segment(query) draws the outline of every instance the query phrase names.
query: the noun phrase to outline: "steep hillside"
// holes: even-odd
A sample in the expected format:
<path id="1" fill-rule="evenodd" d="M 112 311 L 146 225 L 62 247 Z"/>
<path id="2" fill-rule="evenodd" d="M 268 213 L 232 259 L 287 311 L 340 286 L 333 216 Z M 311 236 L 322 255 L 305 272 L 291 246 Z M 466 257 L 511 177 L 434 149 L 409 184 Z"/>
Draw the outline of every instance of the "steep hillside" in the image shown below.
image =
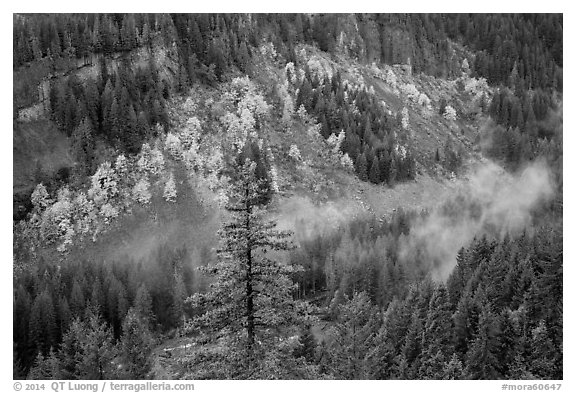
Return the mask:
<path id="1" fill-rule="evenodd" d="M 41 182 L 50 187 L 52 191 L 61 185 L 61 181 L 68 182 L 70 174 L 78 167 L 84 165 L 78 155 L 78 146 L 82 143 L 77 136 L 67 133 L 51 113 L 51 109 L 57 103 L 51 102 L 55 97 L 54 92 L 61 86 L 72 80 L 85 84 L 98 78 L 102 73 L 113 74 L 124 64 L 128 64 L 135 69 L 144 68 L 153 62 L 159 65 L 159 78 L 166 81 L 172 81 L 177 68 L 176 62 L 170 57 L 175 55 L 159 45 L 143 48 L 125 53 L 118 53 L 112 56 L 95 55 L 77 62 L 69 62 L 51 71 L 44 63 L 35 63 L 14 73 L 14 101 L 15 115 L 13 132 L 14 160 L 13 183 L 14 205 L 14 219 L 22 219 L 30 211 L 30 195 L 35 186 Z M 93 168 L 106 160 L 113 159 L 115 152 L 110 150 L 105 137 L 96 134 L 93 141 L 95 150 Z"/>
<path id="2" fill-rule="evenodd" d="M 237 72 L 250 74 L 276 103 L 278 99 L 277 90 L 286 76 L 281 68 L 290 63 L 298 65 L 313 85 L 317 83 L 307 69 L 316 73 L 317 62 L 351 82 L 352 89 L 365 86 L 369 94 L 359 94 L 362 101 L 373 101 L 367 113 L 363 107 L 360 116 L 350 120 L 351 112 L 334 119 L 334 106 L 324 107 L 316 102 L 318 94 L 314 93 L 306 109 L 322 126 L 321 132 L 325 138 L 344 129 L 347 135 L 341 147 L 351 158 L 361 179 L 369 176 L 376 157 L 381 170 L 370 182 L 390 184 L 391 173 L 401 181 L 414 178 L 415 174 L 450 176 L 463 160 L 479 158 L 470 154 L 479 148 L 473 146 L 495 89 L 487 87 L 485 76 L 491 83 L 502 81 L 514 89 L 514 98 L 500 90 L 496 107 L 489 112 L 498 122 L 518 125 L 518 107 L 506 108 L 520 99 L 524 116 L 528 119 L 531 105 L 539 121 L 545 114 L 549 92 L 542 89 L 561 84 L 561 55 L 546 37 L 557 36 L 554 15 L 548 18 L 507 16 L 474 18 L 469 28 L 464 30 L 463 15 L 297 15 L 229 15 L 128 15 L 70 15 L 67 23 L 64 15 L 14 16 L 15 107 L 20 118 L 50 117 L 69 137 L 80 126 L 84 107 L 96 107 L 88 112 L 90 123 L 85 126 L 93 139 L 133 153 L 137 152 L 142 141 L 157 132 L 153 128 L 159 124 L 165 129 L 169 128 L 164 101 L 174 91 L 180 92 L 197 82 L 214 87 Z M 68 150 L 76 171 L 82 175 L 91 174 L 102 161 L 112 158 L 102 151 L 92 155 L 93 144 L 88 137 Z M 503 38 L 507 47 L 516 47 L 515 38 L 524 26 L 537 26 L 533 40 L 544 44 L 505 53 L 506 61 L 494 66 L 492 60 L 502 54 L 496 43 Z M 298 82 L 290 91 L 294 105 L 303 101 L 294 93 L 302 91 Z M 79 90 L 75 78 L 85 83 L 89 78 L 97 83 Z M 26 176 L 15 170 L 14 184 L 24 184 Z M 333 83 L 338 105 L 342 105 L 337 81 Z M 358 159 L 366 161 L 365 176 L 358 168 Z M 522 141 L 522 149 L 533 149 L 534 141 Z M 516 54 L 524 60 L 518 68 L 511 58 Z M 454 108 L 454 115 L 446 116 L 445 107 Z M 263 59 L 273 73 L 259 66 Z M 120 64 L 130 64 L 132 71 L 126 71 Z M 479 39 L 478 30 L 487 35 L 485 40 Z M 333 105 L 324 93 L 324 105 Z M 113 97 L 118 101 L 113 114 Z M 534 62 L 540 56 L 546 63 Z M 526 92 L 534 84 L 537 90 Z M 524 33 L 520 41 L 530 38 Z"/>
<path id="3" fill-rule="evenodd" d="M 254 62 L 255 88 L 262 92 L 271 110 L 264 129 L 258 132 L 268 149 L 268 163 L 275 173 L 279 196 L 273 204 L 282 213 L 293 200 L 297 207 L 301 200 L 314 205 L 335 204 L 354 217 L 368 213 L 383 217 L 400 208 L 419 210 L 437 204 L 456 186 L 454 172 L 447 169 L 446 154 L 447 143 L 451 144 L 461 160 L 468 164 L 479 159 L 474 143 L 483 117 L 467 113 L 479 103 L 474 101 L 477 95 L 491 91 L 465 91 L 463 85 L 474 80 L 465 74 L 457 81 L 448 81 L 422 75 L 413 75 L 408 68 L 386 66 L 363 65 L 344 56 L 330 57 L 309 46 L 298 47 L 299 61 L 308 69 L 316 67 L 317 75 L 329 77 L 339 72 L 345 82 L 354 89 L 364 89 L 374 101 L 380 103 L 390 118 L 407 118 L 406 122 L 398 132 L 400 140 L 413 151 L 416 164 L 415 179 L 390 186 L 373 184 L 358 179 L 355 168 L 342 166 L 341 140 L 335 138 L 339 130 L 333 130 L 334 138 L 327 141 L 319 133 L 318 118 L 300 110 L 285 121 L 283 111 L 287 101 L 297 101 L 295 92 L 277 93 L 288 83 L 286 70 L 274 55 L 266 52 L 265 46 L 259 59 Z M 183 184 L 185 190 L 172 205 L 162 202 L 160 185 L 148 209 L 135 211 L 113 225 L 113 230 L 96 243 L 95 255 L 103 255 L 106 259 L 125 254 L 136 259 L 144 257 L 146 248 L 138 246 L 158 237 L 168 239 L 175 247 L 185 245 L 197 228 L 207 224 L 205 216 L 193 214 L 202 210 L 202 205 L 188 205 L 195 199 L 196 191 L 188 188 L 187 170 L 177 160 L 172 163 L 178 184 Z M 226 113 L 226 88 L 198 87 L 172 99 L 170 106 L 170 122 L 173 130 L 185 129 L 190 118 L 198 119 L 204 138 L 221 142 L 228 137 L 223 120 Z M 15 159 L 24 161 L 23 156 L 32 152 L 38 157 L 54 160 L 44 165 L 57 169 L 73 164 L 70 154 L 69 139 L 62 135 L 50 145 L 32 149 L 29 143 L 16 143 Z M 170 76 L 173 65 L 163 52 L 158 52 L 154 59 L 164 79 Z M 148 50 L 141 50 L 123 58 L 135 67 L 142 66 L 150 61 Z M 85 66 L 70 74 L 84 81 L 98 75 L 98 66 Z M 447 119 L 439 113 L 442 99 L 452 104 L 459 114 L 456 119 Z M 29 183 L 17 180 L 32 170 L 26 165 L 15 165 L 20 173 L 15 173 L 15 184 L 24 189 Z M 107 72 L 114 73 L 119 60 L 107 61 Z M 22 126 L 32 129 L 38 127 L 39 121 L 21 121 Z M 109 152 L 100 156 L 97 163 L 116 159 Z M 105 245 L 114 252 L 97 252 L 98 244 Z M 50 140 L 47 134 L 37 134 L 36 141 Z M 192 213 L 183 221 L 174 221 L 174 217 L 183 217 L 186 211 Z M 204 198 L 209 203 L 217 194 L 209 192 Z M 14 138 L 19 138 L 27 128 L 20 127 Z M 291 155 L 291 148 L 298 150 L 298 156 Z M 458 171 L 466 174 L 466 165 Z M 163 136 L 156 143 L 165 144 Z M 55 148 L 58 154 L 49 155 Z M 213 153 L 208 150 L 204 159 Z"/>
<path id="4" fill-rule="evenodd" d="M 355 15 L 313 14 L 280 15 L 200 14 L 40 14 L 14 16 L 14 237 L 14 376 L 34 379 L 245 378 L 533 379 L 562 377 L 562 53 L 553 41 L 561 32 L 562 16 Z M 97 368 L 91 354 L 99 347 Z"/>

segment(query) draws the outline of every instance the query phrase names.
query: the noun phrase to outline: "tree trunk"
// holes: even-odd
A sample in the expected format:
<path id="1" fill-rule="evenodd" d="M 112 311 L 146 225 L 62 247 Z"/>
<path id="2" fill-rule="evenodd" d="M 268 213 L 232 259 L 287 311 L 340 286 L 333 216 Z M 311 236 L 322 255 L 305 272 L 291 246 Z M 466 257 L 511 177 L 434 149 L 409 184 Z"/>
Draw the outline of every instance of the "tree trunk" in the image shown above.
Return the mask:
<path id="1" fill-rule="evenodd" d="M 248 237 L 247 242 L 246 256 L 247 260 L 246 287 L 246 294 L 247 298 L 246 309 L 247 322 L 248 350 L 249 356 L 251 359 L 253 352 L 253 348 L 255 341 L 255 334 L 254 307 L 252 281 L 253 277 L 252 266 L 252 246 L 250 237 L 251 228 L 250 217 L 252 208 L 248 196 L 248 188 L 246 191 L 246 225 L 245 229 Z"/>

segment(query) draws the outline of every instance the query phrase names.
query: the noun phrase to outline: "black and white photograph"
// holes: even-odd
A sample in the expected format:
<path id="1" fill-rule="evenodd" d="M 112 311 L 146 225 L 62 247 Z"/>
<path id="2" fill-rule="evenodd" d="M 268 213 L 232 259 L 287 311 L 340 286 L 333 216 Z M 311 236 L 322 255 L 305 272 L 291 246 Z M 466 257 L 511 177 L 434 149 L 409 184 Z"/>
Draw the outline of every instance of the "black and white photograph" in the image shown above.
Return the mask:
<path id="1" fill-rule="evenodd" d="M 515 390 L 529 379 L 540 390 L 560 390 L 564 377 L 563 240 L 563 13 L 142 13 L 134 2 L 129 13 L 13 13 L 12 256 L 12 379 L 7 389 L 40 390 L 32 381 L 103 380 L 129 390 L 120 380 L 178 382 L 184 391 L 203 390 L 201 380 L 435 380 L 498 381 L 490 391 Z"/>

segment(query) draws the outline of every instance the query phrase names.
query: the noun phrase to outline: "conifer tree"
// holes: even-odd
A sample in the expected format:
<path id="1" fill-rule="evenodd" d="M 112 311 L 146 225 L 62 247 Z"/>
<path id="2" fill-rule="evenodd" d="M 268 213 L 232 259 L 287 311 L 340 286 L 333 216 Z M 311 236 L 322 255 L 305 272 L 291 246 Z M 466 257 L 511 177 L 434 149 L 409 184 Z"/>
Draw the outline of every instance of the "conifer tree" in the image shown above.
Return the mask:
<path id="1" fill-rule="evenodd" d="M 249 74 L 250 68 L 250 57 L 247 46 L 245 41 L 243 41 L 239 46 L 237 62 L 241 71 L 247 74 Z"/>
<path id="2" fill-rule="evenodd" d="M 497 357 L 497 353 L 499 346 L 499 325 L 495 316 L 491 311 L 488 305 L 484 305 L 479 318 L 478 327 L 478 332 L 467 355 L 467 370 L 469 378 L 474 379 L 497 379 L 501 376 L 498 370 L 499 366 Z"/>
<path id="3" fill-rule="evenodd" d="M 134 302 L 134 308 L 137 315 L 139 316 L 141 323 L 147 324 L 150 329 L 155 322 L 155 318 L 152 307 L 152 299 L 148 290 L 144 282 L 138 289 Z"/>
<path id="4" fill-rule="evenodd" d="M 466 354 L 468 350 L 476 327 L 474 323 L 477 319 L 475 317 L 475 308 L 468 287 L 460 299 L 453 317 L 454 322 L 453 339 L 455 350 L 462 356 Z"/>
<path id="5" fill-rule="evenodd" d="M 85 99 L 86 111 L 94 130 L 98 130 L 100 125 L 100 116 L 99 114 L 101 105 L 100 98 L 100 94 L 98 90 L 98 85 L 94 79 L 89 79 L 86 84 L 85 93 Z"/>
<path id="6" fill-rule="evenodd" d="M 449 276 L 446 284 L 448 292 L 452 307 L 456 307 L 460 299 L 470 273 L 467 267 L 466 254 L 466 250 L 462 247 L 458 252 L 456 258 L 456 265 Z"/>
<path id="7" fill-rule="evenodd" d="M 299 338 L 299 347 L 294 351 L 294 355 L 296 358 L 303 357 L 310 363 L 316 362 L 315 361 L 317 343 L 312 331 L 311 326 L 307 326 L 304 331 Z"/>
<path id="8" fill-rule="evenodd" d="M 124 16 L 120 33 L 121 49 L 127 51 L 137 47 L 137 31 L 136 29 L 134 15 L 130 14 Z"/>
<path id="9" fill-rule="evenodd" d="M 186 298 L 186 289 L 181 272 L 175 269 L 173 276 L 171 295 L 172 299 L 170 310 L 171 321 L 174 326 L 181 326 L 182 320 L 184 313 L 184 302 Z"/>
<path id="10" fill-rule="evenodd" d="M 152 367 L 152 360 L 151 356 L 154 344 L 154 340 L 147 323 L 135 308 L 131 308 L 123 322 L 122 327 L 122 334 L 120 344 L 120 354 L 123 364 L 123 376 L 129 379 L 146 379 Z"/>
<path id="11" fill-rule="evenodd" d="M 363 181 L 367 181 L 368 179 L 368 172 L 366 155 L 363 152 L 358 158 L 356 164 L 356 169 L 358 176 L 359 179 Z"/>
<path id="12" fill-rule="evenodd" d="M 78 365 L 82 360 L 82 340 L 85 336 L 85 326 L 79 317 L 76 317 L 72 322 L 67 332 L 64 334 L 63 339 L 58 352 L 58 356 L 61 360 L 60 367 L 60 371 L 63 379 L 77 379 L 81 378 L 77 369 Z"/>
<path id="13" fill-rule="evenodd" d="M 92 123 L 89 117 L 85 117 L 79 125 L 79 126 L 75 128 L 72 134 L 72 143 L 76 160 L 76 169 L 78 174 L 82 176 L 91 175 L 92 164 L 94 157 L 94 140 L 93 138 L 94 132 Z"/>
<path id="14" fill-rule="evenodd" d="M 106 120 L 105 125 L 110 127 L 108 129 L 104 129 L 110 139 L 113 142 L 117 140 L 121 137 L 122 131 L 122 126 L 120 116 L 120 109 L 118 101 L 114 96 Z"/>
<path id="15" fill-rule="evenodd" d="M 454 352 L 450 361 L 445 363 L 442 372 L 441 379 L 446 380 L 457 380 L 466 378 L 463 368 L 462 362 L 458 358 Z"/>
<path id="16" fill-rule="evenodd" d="M 355 293 L 353 298 L 338 307 L 338 319 L 331 332 L 334 339 L 329 345 L 330 362 L 329 369 L 338 379 L 360 379 L 368 377 L 369 371 L 367 358 L 377 332 L 377 315 L 366 292 Z"/>
<path id="17" fill-rule="evenodd" d="M 33 365 L 28 374 L 27 379 L 32 380 L 46 380 L 51 379 L 50 367 L 45 357 L 39 352 L 38 353 L 36 358 L 34 361 Z"/>
<path id="18" fill-rule="evenodd" d="M 397 157 L 393 156 L 390 162 L 389 168 L 388 183 L 390 186 L 394 186 L 396 183 L 398 175 L 398 170 Z"/>
<path id="19" fill-rule="evenodd" d="M 427 318 L 422 339 L 422 364 L 420 368 L 420 375 L 422 378 L 441 379 L 444 367 L 444 363 L 448 361 L 447 357 L 452 352 L 449 333 L 452 331 L 452 326 L 450 305 L 446 289 L 442 284 L 435 289 L 429 305 Z"/>
<path id="20" fill-rule="evenodd" d="M 74 365 L 74 379 L 110 379 L 114 378 L 114 368 L 112 361 L 116 356 L 116 349 L 113 344 L 113 338 L 112 331 L 102 319 L 99 314 L 91 309 L 87 311 L 86 322 L 82 324 L 79 330 L 75 330 L 71 339 L 79 341 L 75 344 L 79 346 L 79 352 L 71 357 L 78 360 Z M 63 357 L 65 358 L 71 354 L 69 353 Z"/>
<path id="21" fill-rule="evenodd" d="M 58 302 L 57 318 L 58 320 L 58 342 L 60 342 L 63 334 L 67 331 L 71 320 L 71 314 L 67 299 L 65 297 L 61 297 Z"/>
<path id="22" fill-rule="evenodd" d="M 423 324 L 417 312 L 415 312 L 412 316 L 409 329 L 406 333 L 405 341 L 402 350 L 399 365 L 399 369 L 400 377 L 411 379 L 418 379 L 421 360 L 422 346 Z"/>
<path id="23" fill-rule="evenodd" d="M 558 373 L 555 366 L 555 359 L 558 355 L 558 351 L 554 347 L 547 328 L 543 321 L 540 321 L 537 327 L 532 330 L 532 336 L 530 342 L 531 350 L 531 355 L 529 360 L 530 370 L 537 378 L 548 379 L 556 379 Z"/>
<path id="24" fill-rule="evenodd" d="M 393 339 L 391 329 L 385 324 L 389 323 L 389 319 L 385 316 L 384 324 L 374 339 L 374 347 L 369 352 L 367 356 L 369 374 L 370 378 L 379 379 L 391 379 L 394 365 L 394 359 L 396 355 L 393 345 Z"/>
<path id="25" fill-rule="evenodd" d="M 38 295 L 34 301 L 31 311 L 29 326 L 31 343 L 35 346 L 35 348 L 43 354 L 47 355 L 51 346 L 56 345 L 57 331 L 55 312 L 51 295 L 47 287 L 42 293 Z"/>
<path id="26" fill-rule="evenodd" d="M 513 364 L 517 354 L 519 353 L 524 341 L 523 333 L 519 331 L 516 321 L 514 321 L 513 313 L 508 309 L 503 309 L 499 316 L 501 330 L 500 345 L 498 349 L 498 360 L 500 372 L 504 375 L 509 376 L 510 368 Z"/>
<path id="27" fill-rule="evenodd" d="M 369 179 L 372 183 L 379 184 L 380 182 L 380 177 L 379 162 L 378 157 L 377 158 L 376 156 L 372 162 L 369 175 Z"/>
<path id="28" fill-rule="evenodd" d="M 30 297 L 28 293 L 21 284 L 20 284 L 15 292 L 15 299 L 13 305 L 13 337 L 15 348 L 15 354 L 14 363 L 19 362 L 22 366 L 33 360 L 34 354 L 30 349 L 28 336 L 30 332 L 28 328 L 31 309 L 32 306 Z"/>
<path id="29" fill-rule="evenodd" d="M 61 378 L 60 371 L 60 364 L 58 359 L 55 354 L 55 352 L 51 349 L 47 357 L 43 357 L 39 352 L 27 376 L 27 380 L 44 380 L 59 379 Z"/>
<path id="30" fill-rule="evenodd" d="M 187 324 L 187 331 L 197 331 L 209 345 L 203 347 L 190 359 L 193 376 L 204 378 L 304 378 L 308 370 L 301 360 L 293 359 L 292 354 L 297 344 L 297 340 L 290 338 L 295 330 L 309 319 L 308 304 L 293 300 L 293 293 L 296 289 L 291 277 L 300 268 L 285 264 L 268 257 L 270 251 L 281 251 L 290 249 L 289 232 L 276 230 L 276 222 L 264 220 L 264 211 L 259 205 L 263 188 L 255 173 L 256 165 L 248 159 L 239 168 L 238 176 L 232 181 L 226 209 L 230 216 L 219 232 L 221 240 L 217 264 L 200 268 L 203 272 L 215 278 L 207 293 L 196 293 L 188 299 L 191 305 L 202 313 Z"/>
<path id="31" fill-rule="evenodd" d="M 310 110 L 312 102 L 312 87 L 308 79 L 309 78 L 304 78 L 303 82 L 298 91 L 296 102 L 296 107 L 303 105 L 306 110 Z"/>

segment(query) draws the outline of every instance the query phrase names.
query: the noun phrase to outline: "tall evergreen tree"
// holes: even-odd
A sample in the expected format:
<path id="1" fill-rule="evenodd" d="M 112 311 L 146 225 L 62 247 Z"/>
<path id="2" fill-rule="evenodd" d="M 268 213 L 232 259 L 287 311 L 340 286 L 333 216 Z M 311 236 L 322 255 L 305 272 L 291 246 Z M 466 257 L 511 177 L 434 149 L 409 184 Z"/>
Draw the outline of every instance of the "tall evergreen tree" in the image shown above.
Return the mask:
<path id="1" fill-rule="evenodd" d="M 120 342 L 120 354 L 123 365 L 123 377 L 130 379 L 146 379 L 152 367 L 152 352 L 154 344 L 154 340 L 145 317 L 140 316 L 136 309 L 131 308 L 123 322 L 122 327 L 122 334 Z"/>
<path id="2" fill-rule="evenodd" d="M 372 183 L 377 184 L 381 183 L 380 182 L 380 172 L 379 168 L 380 166 L 378 158 L 376 156 L 372 162 L 369 174 L 369 179 Z"/>
<path id="3" fill-rule="evenodd" d="M 134 300 L 134 308 L 135 313 L 139 316 L 141 323 L 146 324 L 150 329 L 154 325 L 155 319 L 152 307 L 152 299 L 150 294 L 145 283 L 143 283 L 138 289 L 136 296 Z"/>
<path id="4" fill-rule="evenodd" d="M 54 351 L 51 349 L 47 357 L 43 357 L 39 352 L 27 376 L 27 379 L 32 380 L 42 380 L 61 379 L 60 368 L 60 363 Z"/>
<path id="5" fill-rule="evenodd" d="M 174 326 L 180 326 L 184 315 L 184 302 L 186 298 L 186 289 L 181 272 L 180 272 L 175 269 L 173 276 L 173 282 L 171 294 L 172 300 L 170 310 L 171 321 Z"/>
<path id="6" fill-rule="evenodd" d="M 420 377 L 428 379 L 438 379 L 442 378 L 444 369 L 444 363 L 449 361 L 448 357 L 452 353 L 450 331 L 453 331 L 452 326 L 450 305 L 446 289 L 442 284 L 435 289 L 428 308 L 428 313 L 422 338 L 422 363 L 420 367 Z"/>
<path id="7" fill-rule="evenodd" d="M 470 379 L 496 379 L 500 378 L 499 367 L 497 356 L 497 352 L 499 347 L 499 334 L 500 334 L 498 321 L 496 317 L 491 311 L 488 305 L 484 305 L 479 318 L 478 327 L 478 332 L 467 355 L 467 372 Z"/>
<path id="8" fill-rule="evenodd" d="M 338 318 L 331 332 L 333 339 L 328 348 L 330 360 L 329 369 L 334 376 L 340 379 L 363 379 L 369 376 L 369 364 L 367 360 L 369 352 L 373 344 L 375 336 L 378 330 L 378 317 L 368 295 L 364 292 L 357 293 L 345 303 L 339 306 Z"/>
<path id="9" fill-rule="evenodd" d="M 47 355 L 51 347 L 56 344 L 57 334 L 57 330 L 55 311 L 51 294 L 48 288 L 47 288 L 39 294 L 34 301 L 31 312 L 29 326 L 31 343 L 36 349 L 44 355 Z"/>
<path id="10" fill-rule="evenodd" d="M 366 156 L 363 152 L 358 158 L 356 162 L 356 171 L 360 180 L 365 181 L 369 180 L 368 179 L 368 167 L 367 169 L 368 164 L 367 161 Z"/>
<path id="11" fill-rule="evenodd" d="M 197 293 L 188 299 L 192 306 L 202 312 L 189 323 L 188 330 L 200 332 L 203 338 L 211 344 L 197 352 L 192 361 L 193 375 L 197 377 L 254 378 L 304 378 L 308 370 L 301 360 L 294 359 L 292 354 L 297 342 L 284 337 L 308 320 L 308 307 L 306 303 L 293 300 L 292 294 L 295 288 L 291 275 L 301 269 L 267 257 L 269 251 L 281 251 L 290 249 L 289 232 L 275 230 L 276 223 L 263 219 L 264 212 L 258 202 L 261 197 L 262 187 L 255 174 L 255 164 L 248 160 L 239 167 L 238 177 L 232 182 L 226 207 L 230 217 L 219 232 L 221 240 L 217 264 L 201 268 L 204 272 L 216 278 L 207 293 Z"/>
<path id="12" fill-rule="evenodd" d="M 85 117 L 79 125 L 79 126 L 75 128 L 72 134 L 72 141 L 76 163 L 76 170 L 79 175 L 82 176 L 90 175 L 92 170 L 94 155 L 94 131 L 90 117 Z"/>
<path id="13" fill-rule="evenodd" d="M 116 349 L 113 343 L 113 335 L 111 330 L 103 320 L 98 313 L 89 309 L 87 313 L 86 320 L 83 331 L 80 337 L 76 336 L 75 339 L 79 339 L 80 349 L 79 354 L 81 359 L 75 366 L 76 377 L 79 379 L 110 379 L 115 378 L 115 367 L 112 362 L 116 355 Z"/>
<path id="14" fill-rule="evenodd" d="M 305 329 L 299 337 L 299 347 L 294 351 L 294 355 L 296 358 L 303 357 L 310 363 L 314 363 L 316 359 L 316 350 L 317 344 L 310 325 L 305 328 Z"/>
<path id="15" fill-rule="evenodd" d="M 463 366 L 462 362 L 458 358 L 456 354 L 454 353 L 451 358 L 450 361 L 445 363 L 443 369 L 441 379 L 446 380 L 455 380 L 466 379 L 466 377 Z"/>

